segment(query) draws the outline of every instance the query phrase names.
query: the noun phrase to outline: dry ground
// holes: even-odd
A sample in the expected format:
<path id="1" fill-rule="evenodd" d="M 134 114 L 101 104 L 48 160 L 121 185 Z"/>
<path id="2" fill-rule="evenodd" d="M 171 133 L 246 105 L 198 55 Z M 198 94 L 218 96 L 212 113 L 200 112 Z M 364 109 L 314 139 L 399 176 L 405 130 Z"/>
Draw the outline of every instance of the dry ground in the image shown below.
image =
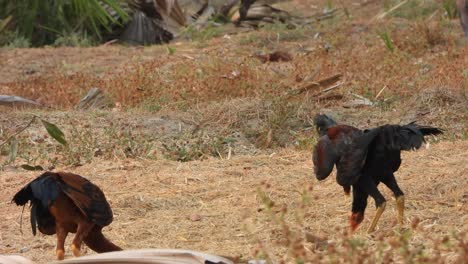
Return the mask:
<path id="1" fill-rule="evenodd" d="M 302 191 L 309 185 L 314 186 L 310 195 L 316 198 L 305 210 L 312 215 L 305 219 L 305 227 L 312 232 L 327 237 L 331 242 L 340 239 L 342 233 L 335 231 L 346 227 L 351 201 L 334 182 L 333 176 L 325 182 L 317 183 L 312 174 L 312 167 L 308 152 L 281 151 L 273 156 L 262 155 L 251 157 L 236 157 L 230 160 L 214 159 L 184 163 L 165 161 L 124 160 L 100 161 L 74 169 L 74 172 L 84 175 L 103 188 L 115 213 L 114 223 L 104 231 L 110 239 L 124 248 L 188 248 L 223 255 L 233 256 L 238 255 L 251 256 L 258 240 L 274 242 L 277 238 L 272 232 L 275 225 L 267 215 L 260 210 L 264 207 L 258 197 L 258 189 L 263 181 L 272 184 L 267 194 L 279 203 L 288 205 L 291 210 L 298 209 Z M 407 196 L 406 226 L 410 225 L 413 218 L 420 218 L 423 229 L 415 232 L 411 243 L 424 244 L 425 235 L 443 236 L 455 231 L 468 231 L 468 180 L 466 176 L 468 172 L 468 142 L 441 142 L 421 151 L 404 154 L 404 164 L 396 176 Z M 38 174 L 10 169 L 1 174 L 2 189 L 0 210 L 2 218 L 0 238 L 0 249 L 2 253 L 21 254 L 39 262 L 54 260 L 55 237 L 31 236 L 27 211 L 24 215 L 22 235 L 19 228 L 21 209 L 8 203 L 14 192 Z M 380 223 L 378 233 L 391 233 L 394 228 L 396 212 L 394 205 L 391 201 Z M 369 216 L 375 211 L 372 205 L 361 229 L 357 232 L 356 236 L 371 240 L 364 231 L 369 224 Z M 381 188 L 388 199 L 392 201 L 391 194 L 385 188 Z M 446 257 L 452 260 L 457 252 L 451 252 Z M 288 214 L 288 221 L 292 221 L 293 216 Z"/>
<path id="2" fill-rule="evenodd" d="M 302 249 L 313 251 L 325 262 L 338 263 L 343 259 L 359 264 L 366 250 L 393 254 L 394 261 L 409 262 L 417 255 L 423 263 L 425 255 L 446 262 L 466 263 L 468 254 L 468 49 L 456 20 L 443 19 L 440 9 L 413 20 L 389 15 L 384 21 L 372 21 L 373 16 L 384 10 L 381 1 L 343 1 L 334 4 L 341 10 L 336 18 L 291 31 L 280 25 L 274 25 L 263 30 L 239 34 L 145 48 L 114 46 L 87 48 L 0 49 L 0 94 L 15 94 L 39 101 L 52 108 L 39 110 L 0 107 L 0 143 L 26 124 L 34 113 L 56 124 L 65 132 L 69 145 L 64 147 L 50 139 L 38 122 L 18 136 L 18 154 L 14 162 L 9 162 L 10 144 L 0 146 L 0 179 L 0 253 L 20 254 L 41 263 L 54 260 L 55 237 L 31 236 L 28 211 L 24 212 L 22 234 L 20 230 L 21 209 L 9 203 L 13 194 L 39 173 L 21 170 L 20 165 L 25 163 L 74 172 L 87 177 L 103 189 L 114 211 L 114 222 L 103 231 L 113 241 L 124 248 L 184 248 L 251 259 L 263 248 L 261 256 L 276 255 L 281 257 L 297 249 L 292 241 L 300 237 Z M 317 138 L 309 120 L 318 112 L 331 113 L 341 121 L 361 127 L 417 121 L 445 129 L 445 135 L 430 141 L 430 148 L 403 154 L 403 164 L 396 177 L 407 196 L 405 228 L 400 232 L 396 225 L 396 211 L 390 191 L 381 188 L 389 202 L 375 235 L 366 235 L 365 231 L 375 210 L 372 201 L 362 226 L 355 235 L 346 234 L 351 198 L 345 196 L 333 177 L 319 183 L 314 179 L 310 151 Z M 338 73 L 343 75 L 341 87 L 319 99 L 306 93 L 290 100 L 280 97 L 293 89 Z M 116 109 L 100 111 L 73 111 L 73 107 L 89 88 L 99 86 L 118 103 Z M 283 49 L 295 57 L 291 62 L 262 64 L 253 54 Z M 315 14 L 332 1 L 322 0 L 298 1 L 294 9 Z M 376 102 L 372 107 L 349 107 L 354 93 Z M 390 53 L 378 33 L 389 32 L 396 50 Z M 276 202 L 270 209 L 269 198 Z M 388 245 L 380 248 L 381 239 Z M 420 225 L 411 227 L 418 220 Z"/>

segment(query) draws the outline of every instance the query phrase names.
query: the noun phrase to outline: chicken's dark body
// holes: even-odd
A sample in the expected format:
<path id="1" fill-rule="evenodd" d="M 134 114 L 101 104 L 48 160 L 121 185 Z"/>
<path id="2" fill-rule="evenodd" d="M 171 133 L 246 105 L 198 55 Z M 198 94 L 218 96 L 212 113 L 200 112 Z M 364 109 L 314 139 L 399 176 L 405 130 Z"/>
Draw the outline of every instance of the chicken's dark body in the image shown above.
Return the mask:
<path id="1" fill-rule="evenodd" d="M 364 214 L 367 204 L 367 199 L 369 195 L 374 198 L 376 206 L 377 207 L 381 206 L 386 200 L 377 188 L 380 183 L 384 183 L 394 194 L 396 198 L 404 194 L 397 184 L 394 174 L 399 168 L 401 164 L 401 152 L 398 150 L 386 149 L 378 137 L 368 146 L 368 153 L 363 168 L 362 166 L 361 175 L 357 181 L 352 185 L 353 189 L 353 197 L 352 212 L 353 214 L 360 213 Z"/>
<path id="2" fill-rule="evenodd" d="M 367 198 L 371 196 L 380 210 L 369 229 L 372 230 L 385 207 L 386 200 L 377 188 L 378 184 L 383 183 L 395 194 L 399 211 L 399 222 L 403 221 L 404 194 L 398 185 L 394 175 L 401 165 L 401 151 L 417 149 L 423 144 L 425 135 L 436 135 L 443 132 L 439 129 L 427 126 L 422 126 L 412 123 L 403 126 L 397 125 L 386 125 L 363 131 L 354 127 L 345 125 L 339 125 L 326 115 L 318 115 L 315 120 L 317 130 L 321 136 L 314 150 L 313 157 L 317 179 L 322 180 L 329 176 L 335 164 L 337 169 L 337 181 L 348 194 L 352 185 L 353 195 L 351 226 L 354 230 L 362 222 L 367 204 Z"/>

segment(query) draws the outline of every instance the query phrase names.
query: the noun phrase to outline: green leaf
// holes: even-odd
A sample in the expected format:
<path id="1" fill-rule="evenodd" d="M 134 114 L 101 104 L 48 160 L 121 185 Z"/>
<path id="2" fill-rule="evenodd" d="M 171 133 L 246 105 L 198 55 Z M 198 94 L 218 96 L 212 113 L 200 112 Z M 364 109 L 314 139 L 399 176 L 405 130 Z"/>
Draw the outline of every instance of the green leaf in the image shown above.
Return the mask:
<path id="1" fill-rule="evenodd" d="M 17 141 L 16 137 L 13 137 L 10 142 L 10 147 L 9 160 L 8 162 L 10 163 L 14 161 L 16 159 L 18 147 L 18 139 Z"/>
<path id="2" fill-rule="evenodd" d="M 41 120 L 49 135 L 63 145 L 66 145 L 67 143 L 65 139 L 64 133 L 54 124 L 53 124 L 42 119 Z"/>
<path id="3" fill-rule="evenodd" d="M 11 21 L 6 28 L 10 29 L 20 37 L 27 39 L 34 46 L 38 46 L 55 43 L 58 38 L 71 35 L 86 36 L 93 40 L 101 40 L 116 26 L 124 24 L 131 18 L 127 12 L 129 3 L 134 1 L 122 0 L 63 0 L 59 1 L 49 0 L 0 0 L 0 32 L 2 27 L 7 22 L 1 22 L 6 18 L 11 16 Z"/>
<path id="4" fill-rule="evenodd" d="M 22 166 L 21 164 L 21 168 L 25 169 L 23 170 L 34 171 L 40 171 L 44 170 L 43 167 L 39 166 L 40 165 L 32 166 L 27 164 L 23 164 Z"/>
<path id="5" fill-rule="evenodd" d="M 0 32 L 1 32 L 5 29 L 6 29 L 11 20 L 12 20 L 12 16 L 9 16 L 3 19 L 0 19 Z"/>

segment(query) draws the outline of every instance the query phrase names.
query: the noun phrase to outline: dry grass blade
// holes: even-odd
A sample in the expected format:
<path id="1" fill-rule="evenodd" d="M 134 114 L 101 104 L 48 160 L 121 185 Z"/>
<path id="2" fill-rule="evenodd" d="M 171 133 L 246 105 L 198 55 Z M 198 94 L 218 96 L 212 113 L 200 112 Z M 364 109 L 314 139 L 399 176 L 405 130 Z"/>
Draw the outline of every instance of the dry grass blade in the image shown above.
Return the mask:
<path id="1" fill-rule="evenodd" d="M 377 94 L 374 99 L 374 100 L 378 99 L 378 98 L 383 92 L 387 87 L 387 85 L 385 85 Z"/>
<path id="2" fill-rule="evenodd" d="M 402 6 L 408 2 L 408 0 L 405 0 L 401 2 L 394 6 L 388 10 L 377 15 L 371 19 L 371 21 L 380 20 L 384 18 L 391 13 Z"/>

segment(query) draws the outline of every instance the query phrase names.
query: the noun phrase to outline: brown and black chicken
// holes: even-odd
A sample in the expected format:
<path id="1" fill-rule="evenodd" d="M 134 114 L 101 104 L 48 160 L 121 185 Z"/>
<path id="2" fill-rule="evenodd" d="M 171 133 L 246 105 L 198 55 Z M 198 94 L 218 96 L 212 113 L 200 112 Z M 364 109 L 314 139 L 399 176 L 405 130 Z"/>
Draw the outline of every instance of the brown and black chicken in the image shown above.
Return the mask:
<path id="1" fill-rule="evenodd" d="M 14 195 L 12 201 L 18 205 L 23 206 L 30 201 L 31 207 L 31 212 L 30 217 L 32 229 L 32 233 L 36 236 L 36 225 L 41 233 L 48 235 L 57 234 L 57 242 L 56 253 L 59 260 L 64 259 L 64 243 L 68 233 L 76 233 L 71 246 L 71 250 L 75 256 L 79 256 L 82 241 L 90 248 L 98 253 L 123 250 L 122 249 L 106 239 L 102 233 L 102 228 L 110 224 L 113 219 L 113 213 L 101 189 L 86 179 L 76 174 L 60 172 L 45 172 L 22 188 L 19 192 Z"/>
<path id="2" fill-rule="evenodd" d="M 403 224 L 404 202 L 404 195 L 397 183 L 394 174 L 399 168 L 401 163 L 401 150 L 405 151 L 419 149 L 425 140 L 424 136 L 441 134 L 442 130 L 434 127 L 417 125 L 413 122 L 406 125 L 386 125 L 371 129 L 363 130 L 347 125 L 339 125 L 332 119 L 326 115 L 317 115 L 314 120 L 320 138 L 314 149 L 313 156 L 314 170 L 318 180 L 323 180 L 330 175 L 335 165 L 337 169 L 337 182 L 342 186 L 347 194 L 351 191 L 351 185 L 353 190 L 352 213 L 350 217 L 351 230 L 355 230 L 363 220 L 368 198 L 370 195 L 375 201 L 377 211 L 368 229 L 369 234 L 374 231 L 378 221 L 385 208 L 386 200 L 376 186 L 381 182 L 389 188 L 395 195 L 398 215 L 398 223 Z"/>

